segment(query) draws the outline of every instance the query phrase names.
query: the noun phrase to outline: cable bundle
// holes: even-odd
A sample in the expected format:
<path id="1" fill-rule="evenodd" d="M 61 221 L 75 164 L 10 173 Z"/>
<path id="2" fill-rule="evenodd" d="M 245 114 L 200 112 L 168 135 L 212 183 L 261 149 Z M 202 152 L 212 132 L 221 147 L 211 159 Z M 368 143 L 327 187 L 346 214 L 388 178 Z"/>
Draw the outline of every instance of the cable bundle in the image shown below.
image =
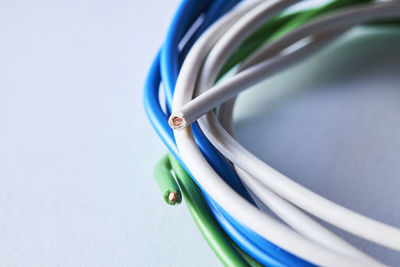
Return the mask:
<path id="1" fill-rule="evenodd" d="M 334 234 L 309 216 L 310 214 L 346 231 L 380 245 L 400 251 L 400 230 L 357 213 L 328 200 L 295 182 L 272 168 L 245 149 L 235 139 L 232 124 L 232 112 L 237 94 L 313 54 L 354 26 L 365 23 L 383 25 L 398 22 L 392 20 L 400 17 L 400 1 L 394 0 L 375 2 L 368 0 L 334 0 L 318 7 L 298 9 L 291 8 L 299 1 L 291 0 L 250 1 L 222 0 L 206 1 L 184 0 L 180 6 L 173 20 L 165 43 L 157 56 L 149 73 L 145 88 L 144 101 L 147 114 L 155 129 L 170 151 L 155 168 L 155 175 L 167 203 L 174 205 L 181 202 L 182 195 L 197 225 L 207 242 L 225 266 L 313 266 L 383 266 L 379 262 Z M 256 196 L 285 223 L 278 221 L 259 209 L 253 200 L 249 191 Z M 164 90 L 166 105 L 160 102 L 159 93 L 161 83 Z"/>

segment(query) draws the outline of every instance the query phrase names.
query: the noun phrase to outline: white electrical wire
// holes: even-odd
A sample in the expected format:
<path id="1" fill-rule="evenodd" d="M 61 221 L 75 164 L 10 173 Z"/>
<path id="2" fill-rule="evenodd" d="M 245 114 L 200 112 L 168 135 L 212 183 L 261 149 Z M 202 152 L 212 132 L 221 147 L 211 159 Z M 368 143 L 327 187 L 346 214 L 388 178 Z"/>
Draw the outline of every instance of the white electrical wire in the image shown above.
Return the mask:
<path id="1" fill-rule="evenodd" d="M 246 150 L 238 143 L 219 125 L 212 125 L 208 128 L 199 121 L 204 132 L 211 142 L 221 153 L 235 164 L 278 194 L 305 210 L 318 217 L 336 226 L 361 237 L 396 250 L 400 250 L 400 231 L 393 227 L 374 220 L 354 212 L 328 200 L 301 186 L 270 167 Z M 325 21 L 332 22 L 334 17 L 341 18 L 339 26 L 346 25 L 346 19 L 349 24 L 353 21 L 359 21 L 361 16 L 365 20 L 370 16 L 373 18 L 396 14 L 400 14 L 400 2 L 392 3 L 387 2 L 379 4 L 375 4 L 360 8 L 355 9 L 357 15 L 355 20 L 351 20 L 352 9 L 331 15 L 327 19 L 323 18 L 311 24 L 314 25 L 319 25 L 320 21 Z M 284 43 L 286 47 L 289 43 L 286 39 L 298 40 L 297 37 L 292 37 L 291 35 L 304 37 L 298 32 L 304 32 L 303 28 L 308 29 L 313 28 L 307 25 L 283 38 L 285 42 L 279 40 L 267 47 L 277 48 L 276 43 Z M 268 65 L 265 63 L 259 63 L 269 67 L 269 69 L 264 68 L 264 70 L 274 69 L 273 62 Z"/>
<path id="2" fill-rule="evenodd" d="M 239 195 L 223 182 L 202 156 L 194 140 L 190 126 L 181 131 L 174 131 L 175 136 L 180 153 L 183 159 L 192 173 L 203 188 L 228 212 L 234 217 L 254 231 L 279 246 L 287 250 L 316 264 L 327 266 L 358 266 L 373 265 L 370 261 L 361 261 L 331 250 L 317 244 L 297 234 L 290 229 L 277 222 L 248 203 Z M 221 22 L 219 21 L 208 31 L 203 35 L 190 52 L 182 67 L 176 88 L 173 105 L 173 109 L 179 108 L 191 99 L 194 88 L 194 82 L 197 76 L 199 61 L 206 56 L 210 48 L 212 36 L 214 32 L 218 32 Z"/>
<path id="3" fill-rule="evenodd" d="M 258 27 L 262 25 L 266 21 L 287 7 L 302 0 L 270 0 L 268 1 L 262 1 L 257 7 L 250 10 L 246 16 L 242 16 L 237 23 L 233 24 L 231 28 L 223 29 L 225 30 L 224 35 L 221 34 L 217 36 L 222 38 L 224 47 L 218 46 L 221 42 L 221 39 L 212 50 L 214 54 L 217 62 L 219 62 L 217 68 L 219 69 L 225 61 L 220 60 L 227 55 L 231 54 L 238 45 Z M 169 118 L 169 124 L 174 128 L 181 128 L 176 124 L 182 125 L 182 129 L 187 124 L 185 117 L 178 113 Z M 207 62 L 205 62 L 205 66 L 203 68 L 207 68 Z M 231 40 L 237 40 L 237 42 L 231 42 Z"/>
<path id="4" fill-rule="evenodd" d="M 253 207 L 234 192 L 225 184 L 208 164 L 199 151 L 193 138 L 190 127 L 180 131 L 174 131 L 179 150 L 185 162 L 200 184 L 226 211 L 250 228 L 279 246 L 297 255 L 317 264 L 325 265 L 340 266 L 363 264 L 362 262 L 322 247 L 299 236 L 289 229 L 273 220 Z M 359 222 L 350 221 L 347 226 L 339 223 L 344 229 L 374 241 L 391 247 L 398 248 L 398 230 L 355 213 L 333 203 L 298 185 L 270 168 L 258 160 L 250 157 L 246 159 L 248 152 L 242 151 L 240 145 L 233 150 L 228 151 L 235 142 L 229 135 L 222 138 L 218 137 L 215 132 L 209 130 L 209 134 L 214 135 L 216 142 L 225 142 L 219 144 L 228 149 L 226 154 L 233 153 L 228 158 L 251 175 L 260 180 L 267 178 L 274 181 L 263 181 L 267 186 L 293 203 L 302 207 L 304 205 L 324 219 L 336 225 L 338 224 L 334 214 L 323 210 L 333 207 L 343 215 L 351 217 Z M 182 106 L 191 99 L 199 67 L 193 69 L 197 60 L 204 58 L 213 44 L 209 39 L 217 40 L 219 38 L 212 38 L 213 33 L 210 29 L 198 42 L 188 56 L 178 80 L 173 106 L 174 111 Z M 364 17 L 361 21 L 371 18 L 380 18 L 399 14 L 399 4 L 389 3 L 375 4 L 361 9 Z M 274 179 L 268 178 L 259 170 L 250 170 L 261 166 L 275 177 Z M 366 224 L 369 230 L 354 231 L 354 226 L 361 222 L 361 227 Z M 335 27 L 352 25 L 349 21 L 353 23 L 361 19 L 353 19 Z M 320 200 L 322 204 L 312 206 L 309 196 L 313 200 Z M 378 230 L 378 234 L 367 232 L 374 228 Z M 391 240 L 382 242 L 382 232 L 386 238 Z M 218 23 L 211 28 L 217 32 Z M 281 190 L 289 183 L 289 190 Z M 307 197 L 301 198 L 301 193 L 306 193 Z M 299 199 L 305 203 L 298 204 Z M 245 152 L 244 156 L 237 153 Z M 222 126 L 218 131 L 223 132 Z M 240 164 L 241 160 L 247 163 Z M 340 216 L 342 220 L 347 217 Z M 209 48 L 202 51 L 203 47 Z M 392 239 L 390 234 L 395 234 Z M 194 59 L 190 62 L 192 55 Z M 343 12 L 338 14 L 343 16 Z M 287 42 L 286 46 L 291 44 Z M 388 6 L 390 4 L 390 12 Z M 204 40 L 202 44 L 200 40 Z"/>
<path id="5" fill-rule="evenodd" d="M 235 166 L 238 174 L 241 179 L 246 185 L 261 201 L 294 229 L 298 232 L 316 242 L 326 247 L 346 255 L 374 261 L 374 259 L 349 244 L 313 220 L 287 201 L 283 199 L 265 186 L 244 172 L 239 168 Z M 300 49 L 303 58 L 304 57 L 311 54 L 322 47 L 343 32 L 343 29 L 338 32 L 333 32 L 328 34 L 320 35 L 317 38 L 313 38 L 313 42 Z M 225 127 L 230 133 L 231 111 L 234 103 L 233 101 L 226 105 L 225 110 L 221 108 L 221 114 L 224 114 L 223 119 L 220 123 L 225 123 L 227 127 Z M 200 127 L 203 127 L 203 124 L 208 122 L 205 120 L 200 122 Z M 214 75 L 210 75 L 202 73 L 202 75 L 211 77 Z M 211 112 L 208 116 L 212 116 Z M 208 84 L 207 80 L 205 84 Z"/>
<path id="6" fill-rule="evenodd" d="M 350 26 L 362 23 L 368 20 L 399 16 L 399 12 L 400 1 L 396 0 L 392 0 L 374 4 L 364 5 L 360 7 L 352 8 L 326 16 L 301 27 L 268 46 L 257 55 L 261 58 L 275 52 L 277 48 L 281 49 L 314 33 Z M 243 90 L 263 80 L 266 72 L 264 68 L 269 68 L 268 63 L 263 62 L 256 65 L 242 72 L 231 79 L 220 83 L 206 92 L 187 103 L 175 111 L 170 118 L 170 126 L 175 129 L 180 129 L 185 127 L 213 108 L 232 98 Z M 215 61 L 221 62 L 225 62 L 229 54 L 226 52 L 232 50 L 240 44 L 241 38 L 235 39 L 236 35 L 231 34 L 216 44 L 216 50 L 211 51 L 211 57 L 216 57 Z M 207 69 L 208 65 L 206 61 L 205 68 Z M 240 33 L 245 32 L 241 28 Z"/>

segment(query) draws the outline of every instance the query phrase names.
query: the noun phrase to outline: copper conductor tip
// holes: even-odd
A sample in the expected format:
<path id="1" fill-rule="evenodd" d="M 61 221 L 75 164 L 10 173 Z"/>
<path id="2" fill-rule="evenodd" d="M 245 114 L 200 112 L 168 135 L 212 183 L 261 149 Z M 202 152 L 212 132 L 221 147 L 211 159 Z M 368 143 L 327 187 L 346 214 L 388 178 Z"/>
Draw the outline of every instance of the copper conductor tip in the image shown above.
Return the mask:
<path id="1" fill-rule="evenodd" d="M 173 203 L 175 203 L 177 199 L 178 198 L 176 193 L 172 192 L 171 191 L 168 195 L 168 199 Z"/>
<path id="2" fill-rule="evenodd" d="M 174 117 L 172 120 L 174 126 L 179 127 L 182 123 L 182 119 L 178 117 Z"/>
<path id="3" fill-rule="evenodd" d="M 168 122 L 172 129 L 176 130 L 178 129 L 182 129 L 186 126 L 186 122 L 185 118 L 183 114 L 174 114 L 170 116 Z"/>

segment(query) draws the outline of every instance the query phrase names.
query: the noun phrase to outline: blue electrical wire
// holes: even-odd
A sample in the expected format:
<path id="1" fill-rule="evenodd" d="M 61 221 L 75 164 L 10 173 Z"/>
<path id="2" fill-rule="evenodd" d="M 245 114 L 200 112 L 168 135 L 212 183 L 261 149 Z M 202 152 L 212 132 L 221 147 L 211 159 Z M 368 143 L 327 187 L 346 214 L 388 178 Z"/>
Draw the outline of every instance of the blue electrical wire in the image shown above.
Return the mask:
<path id="1" fill-rule="evenodd" d="M 211 4 L 212 0 L 193 1 L 189 0 L 184 0 L 178 8 L 174 16 L 167 34 L 166 40 L 162 48 L 161 57 L 161 69 L 162 81 L 166 88 L 172 85 L 174 88 L 179 71 L 179 58 L 180 58 L 178 46 L 182 38 L 192 25 L 199 17 L 205 9 Z M 165 90 L 165 94 L 169 108 L 171 107 L 173 95 L 173 90 Z M 176 60 L 177 64 L 168 64 L 171 62 L 175 62 Z"/>
<path id="2" fill-rule="evenodd" d="M 185 56 L 179 53 L 178 46 L 180 41 L 193 22 L 196 20 L 210 3 L 210 1 L 195 1 L 185 0 L 180 6 L 171 26 L 164 46 L 154 62 L 148 77 L 144 97 L 146 112 L 153 126 L 170 151 L 178 160 L 183 167 L 187 170 L 179 156 L 174 139 L 172 131 L 167 122 L 168 118 L 162 109 L 158 97 L 158 93 L 162 76 L 164 88 L 165 88 L 168 106 L 172 100 L 174 88 L 179 70 L 180 57 Z M 227 213 L 203 191 L 206 200 L 209 205 L 210 209 L 221 226 L 232 239 L 246 252 L 262 264 L 270 266 L 310 266 L 311 264 L 279 248 L 239 223 Z M 251 198 L 233 170 L 231 166 L 208 141 L 196 124 L 194 131 L 197 143 L 207 159 L 221 176 L 234 190 L 253 203 Z M 207 27 L 227 10 L 236 4 L 237 1 L 229 1 L 217 0 L 210 5 L 202 24 L 197 31 L 194 36 L 199 36 Z M 191 38 L 186 46 L 190 46 L 194 42 L 195 38 Z"/>
<path id="3" fill-rule="evenodd" d="M 172 102 L 172 98 L 174 91 L 179 69 L 179 54 L 178 45 L 185 34 L 185 30 L 189 29 L 191 25 L 196 19 L 188 19 L 185 8 L 200 11 L 203 6 L 199 8 L 195 6 L 199 1 L 187 0 L 182 2 L 174 19 L 161 52 L 161 75 L 166 96 L 170 95 L 170 100 L 167 96 L 167 105 L 171 106 Z M 205 157 L 213 166 L 216 171 L 219 175 L 223 176 L 225 181 L 241 195 L 254 205 L 253 200 L 228 161 L 222 155 L 208 140 L 202 132 L 196 122 L 192 126 L 194 136 L 199 147 Z M 197 36 L 226 11 L 233 7 L 239 1 L 235 0 L 216 0 L 211 4 L 210 8 L 207 12 L 202 24 L 195 34 Z M 195 18 L 199 17 L 201 13 L 195 14 Z M 191 6 L 188 2 L 192 2 Z M 190 43 L 186 45 L 192 45 Z"/>

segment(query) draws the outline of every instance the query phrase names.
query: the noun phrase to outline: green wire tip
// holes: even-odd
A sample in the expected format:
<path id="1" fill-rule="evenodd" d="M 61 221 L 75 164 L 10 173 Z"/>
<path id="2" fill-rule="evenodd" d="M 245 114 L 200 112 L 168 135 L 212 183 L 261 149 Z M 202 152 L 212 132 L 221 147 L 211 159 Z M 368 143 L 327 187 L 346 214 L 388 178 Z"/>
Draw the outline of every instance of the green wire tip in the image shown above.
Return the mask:
<path id="1" fill-rule="evenodd" d="M 164 195 L 164 199 L 167 204 L 172 205 L 177 205 L 181 203 L 182 201 L 182 196 L 180 192 L 180 191 L 173 189 L 169 189 L 165 191 Z"/>
<path id="2" fill-rule="evenodd" d="M 167 204 L 172 205 L 179 205 L 182 201 L 182 195 L 179 187 L 176 181 L 171 172 L 171 166 L 168 155 L 166 155 L 159 161 L 155 167 L 154 172 L 154 176 L 157 183 L 160 189 L 164 199 Z"/>

